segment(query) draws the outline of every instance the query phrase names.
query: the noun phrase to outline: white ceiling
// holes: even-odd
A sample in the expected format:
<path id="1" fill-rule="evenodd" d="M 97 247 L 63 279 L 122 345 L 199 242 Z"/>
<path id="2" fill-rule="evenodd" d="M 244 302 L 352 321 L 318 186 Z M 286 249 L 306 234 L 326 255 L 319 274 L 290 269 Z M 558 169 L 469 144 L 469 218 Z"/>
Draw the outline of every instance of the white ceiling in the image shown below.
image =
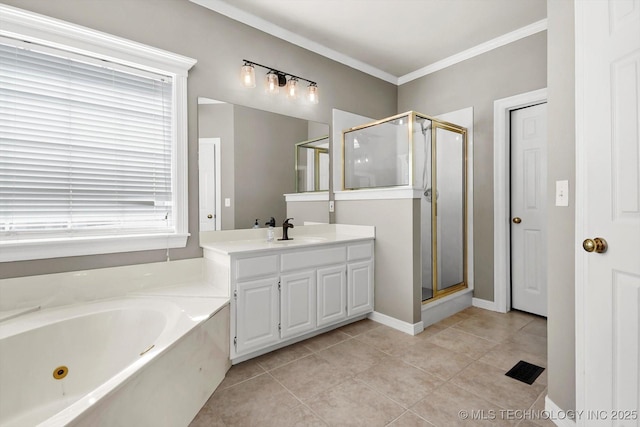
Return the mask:
<path id="1" fill-rule="evenodd" d="M 456 62 L 546 29 L 546 0 L 190 0 L 212 10 L 355 68 L 396 84 L 401 84 Z"/>

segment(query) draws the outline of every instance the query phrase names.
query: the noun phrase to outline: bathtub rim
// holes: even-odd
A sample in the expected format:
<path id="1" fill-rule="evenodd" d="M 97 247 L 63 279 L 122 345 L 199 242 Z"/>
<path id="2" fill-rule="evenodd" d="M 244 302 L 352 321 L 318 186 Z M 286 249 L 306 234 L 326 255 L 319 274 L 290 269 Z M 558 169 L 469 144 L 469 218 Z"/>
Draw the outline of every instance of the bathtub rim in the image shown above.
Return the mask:
<path id="1" fill-rule="evenodd" d="M 123 308 L 116 306 L 118 302 L 126 301 L 132 308 L 143 301 L 153 301 L 153 304 L 170 304 L 185 308 L 180 317 L 180 334 L 176 332 L 172 339 L 165 342 L 162 338 L 163 345 L 154 347 L 146 352 L 105 381 L 81 396 L 77 400 L 37 424 L 41 426 L 65 426 L 78 418 L 96 403 L 116 392 L 143 372 L 143 368 L 153 362 L 176 346 L 199 326 L 214 316 L 229 304 L 229 298 L 219 297 L 210 297 L 147 295 L 137 294 L 91 301 L 63 306 L 58 306 L 28 314 L 8 320 L 0 324 L 0 331 L 5 327 L 10 328 L 25 318 L 29 321 L 44 317 L 45 319 L 55 314 L 73 312 L 82 307 L 104 307 L 100 312 L 110 311 L 107 307 L 112 306 L 115 310 Z M 58 323 L 92 314 L 92 312 L 86 312 L 63 318 L 53 323 L 41 322 L 36 327 L 18 328 L 22 333 L 54 323 Z M 159 337 L 167 338 L 166 324 Z M 13 334 L 2 336 L 6 339 L 17 334 Z M 16 417 L 5 421 L 12 422 Z"/>

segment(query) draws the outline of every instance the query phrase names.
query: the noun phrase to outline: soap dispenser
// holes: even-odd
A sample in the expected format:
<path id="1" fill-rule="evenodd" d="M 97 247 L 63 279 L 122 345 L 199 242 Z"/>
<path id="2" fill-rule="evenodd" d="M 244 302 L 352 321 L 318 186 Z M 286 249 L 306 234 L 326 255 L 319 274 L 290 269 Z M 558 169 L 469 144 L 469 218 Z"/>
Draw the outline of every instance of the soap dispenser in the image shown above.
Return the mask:
<path id="1" fill-rule="evenodd" d="M 261 228 L 260 227 L 258 221 L 258 219 L 256 219 L 254 224 L 252 228 L 255 229 Z"/>
<path id="2" fill-rule="evenodd" d="M 264 225 L 268 226 L 267 233 L 267 242 L 271 242 L 274 241 L 275 233 L 275 227 L 276 223 L 274 217 L 269 218 L 271 219 Z"/>

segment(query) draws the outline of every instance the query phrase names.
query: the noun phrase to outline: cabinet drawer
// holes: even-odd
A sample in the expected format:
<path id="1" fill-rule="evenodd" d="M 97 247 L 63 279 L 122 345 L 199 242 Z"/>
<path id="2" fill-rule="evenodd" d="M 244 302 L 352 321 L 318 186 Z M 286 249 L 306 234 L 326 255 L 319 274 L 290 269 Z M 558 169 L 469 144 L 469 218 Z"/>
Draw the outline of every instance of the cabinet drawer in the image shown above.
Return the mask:
<path id="1" fill-rule="evenodd" d="M 273 275 L 277 274 L 278 268 L 277 261 L 278 255 L 271 255 L 269 256 L 256 257 L 250 258 L 238 259 L 236 262 L 236 279 L 239 280 L 260 276 Z"/>
<path id="2" fill-rule="evenodd" d="M 281 271 L 283 272 L 315 267 L 332 264 L 338 264 L 346 262 L 346 251 L 344 246 L 339 247 L 334 247 L 281 254 Z"/>
<path id="3" fill-rule="evenodd" d="M 373 242 L 365 242 L 365 243 L 349 245 L 347 249 L 347 257 L 348 261 L 353 261 L 360 260 L 369 259 L 373 257 Z"/>

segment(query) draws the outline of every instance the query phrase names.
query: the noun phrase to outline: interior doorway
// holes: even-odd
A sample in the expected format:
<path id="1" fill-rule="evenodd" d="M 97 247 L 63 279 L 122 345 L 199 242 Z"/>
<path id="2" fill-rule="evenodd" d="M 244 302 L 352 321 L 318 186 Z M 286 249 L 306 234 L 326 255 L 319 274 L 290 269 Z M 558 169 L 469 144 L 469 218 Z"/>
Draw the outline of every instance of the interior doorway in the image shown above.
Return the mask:
<path id="1" fill-rule="evenodd" d="M 510 164 L 511 250 L 511 308 L 547 317 L 547 267 L 546 257 L 547 235 L 547 103 L 535 105 L 510 111 Z"/>
<path id="2" fill-rule="evenodd" d="M 199 231 L 208 231 L 221 230 L 220 199 L 221 194 L 220 187 L 220 138 L 199 138 L 199 203 Z"/>
<path id="3" fill-rule="evenodd" d="M 510 311 L 512 307 L 511 282 L 511 227 L 512 223 L 511 204 L 511 112 L 547 102 L 547 88 L 529 92 L 494 101 L 494 302 L 483 302 L 482 307 L 500 312 Z M 474 299 L 474 305 L 478 305 Z"/>

